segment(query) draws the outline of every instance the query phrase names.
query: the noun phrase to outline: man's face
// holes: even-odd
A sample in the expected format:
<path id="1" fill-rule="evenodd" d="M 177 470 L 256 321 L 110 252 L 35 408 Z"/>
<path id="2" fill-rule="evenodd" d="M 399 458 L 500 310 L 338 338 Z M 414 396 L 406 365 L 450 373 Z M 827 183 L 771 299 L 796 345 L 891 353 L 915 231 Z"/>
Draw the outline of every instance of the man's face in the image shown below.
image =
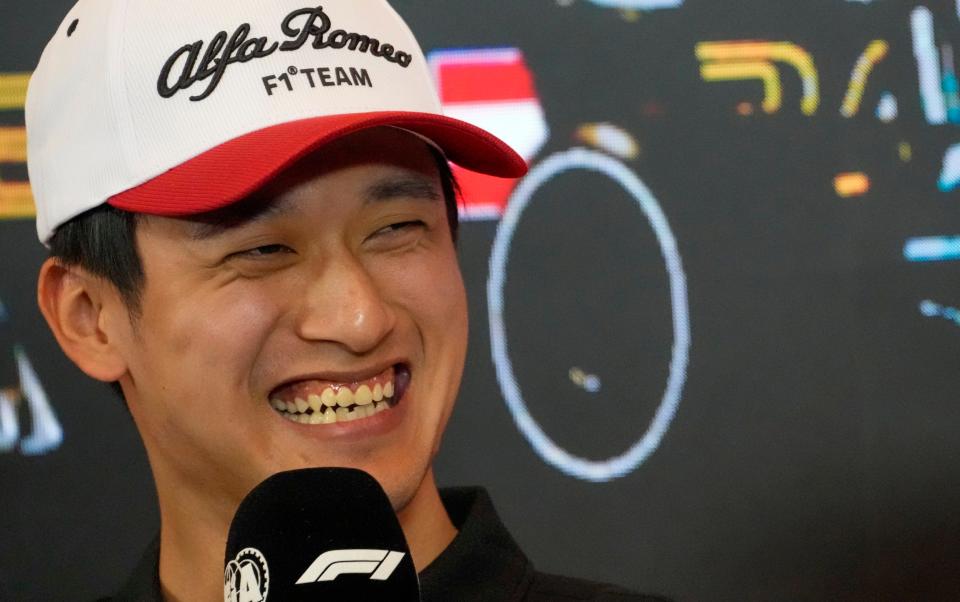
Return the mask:
<path id="1" fill-rule="evenodd" d="M 130 374 L 121 382 L 149 454 L 161 496 L 200 495 L 226 505 L 234 504 L 262 479 L 278 471 L 315 466 L 349 466 L 368 471 L 382 484 L 398 509 L 410 500 L 425 476 L 454 403 L 465 359 L 467 332 L 466 298 L 448 222 L 438 170 L 425 142 L 399 130 L 375 129 L 350 136 L 323 149 L 274 182 L 253 201 L 227 211 L 192 219 L 147 218 L 138 227 L 138 242 L 146 277 L 141 316 L 121 332 L 121 346 Z"/>

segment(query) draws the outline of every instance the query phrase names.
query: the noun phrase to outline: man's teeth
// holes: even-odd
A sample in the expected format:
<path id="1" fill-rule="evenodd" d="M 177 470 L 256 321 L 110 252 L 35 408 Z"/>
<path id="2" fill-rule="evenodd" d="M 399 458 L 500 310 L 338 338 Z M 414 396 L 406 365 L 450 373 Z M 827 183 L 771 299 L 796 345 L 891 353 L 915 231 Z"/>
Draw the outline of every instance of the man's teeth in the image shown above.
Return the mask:
<path id="1" fill-rule="evenodd" d="M 395 390 L 393 382 L 388 382 L 384 385 L 377 383 L 372 388 L 364 383 L 354 391 L 343 385 L 336 391 L 332 388 L 326 388 L 319 394 L 311 394 L 306 399 L 298 398 L 292 401 L 284 401 L 280 399 L 271 400 L 272 407 L 287 419 L 301 424 L 318 425 L 346 422 L 369 417 L 389 409 Z"/>

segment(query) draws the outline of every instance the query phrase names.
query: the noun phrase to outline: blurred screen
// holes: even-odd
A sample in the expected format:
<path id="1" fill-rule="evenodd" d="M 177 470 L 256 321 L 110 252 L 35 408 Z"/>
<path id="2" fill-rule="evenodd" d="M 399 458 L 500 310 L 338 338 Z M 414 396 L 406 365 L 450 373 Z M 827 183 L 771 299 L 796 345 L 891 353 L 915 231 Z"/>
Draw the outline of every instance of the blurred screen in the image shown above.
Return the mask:
<path id="1" fill-rule="evenodd" d="M 539 569 L 612 582 L 685 600 L 954 600 L 960 593 L 960 377 L 960 288 L 956 285 L 960 254 L 960 95 L 955 44 L 960 43 L 960 3 L 875 0 L 748 1 L 692 0 L 562 0 L 395 2 L 424 46 L 446 113 L 489 129 L 511 144 L 532 166 L 522 181 L 495 180 L 457 169 L 463 190 L 461 256 L 471 304 L 471 340 L 464 385 L 436 467 L 443 485 L 478 484 L 489 489 L 505 521 Z M 109 592 L 124 579 L 159 525 L 153 488 L 142 446 L 121 401 L 79 373 L 60 352 L 35 308 L 35 277 L 46 252 L 36 240 L 26 166 L 23 106 L 28 75 L 72 2 L 7 0 L 0 7 L 0 582 L 1 600 L 75 600 Z"/>

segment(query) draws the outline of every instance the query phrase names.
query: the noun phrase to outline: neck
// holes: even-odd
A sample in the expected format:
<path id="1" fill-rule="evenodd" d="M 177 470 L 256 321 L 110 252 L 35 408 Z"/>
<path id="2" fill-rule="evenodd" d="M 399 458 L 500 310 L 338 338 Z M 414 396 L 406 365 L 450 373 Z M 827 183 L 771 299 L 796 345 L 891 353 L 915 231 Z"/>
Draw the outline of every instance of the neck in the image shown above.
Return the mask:
<path id="1" fill-rule="evenodd" d="M 163 599 L 167 602 L 203 601 L 218 602 L 223 599 L 223 558 L 230 523 L 235 508 L 212 508 L 210 499 L 197 500 L 188 494 L 182 497 L 175 495 L 168 499 L 160 496 L 161 522 L 159 578 L 163 592 Z"/>
<path id="2" fill-rule="evenodd" d="M 167 602 L 221 602 L 223 595 L 223 558 L 229 526 L 237 504 L 212 504 L 208 497 L 198 501 L 183 493 L 188 488 L 179 488 L 179 494 L 170 497 L 160 496 L 161 516 L 161 537 L 159 574 L 164 598 Z M 451 542 L 457 533 L 444 508 L 431 469 L 407 504 L 398 511 L 397 515 L 408 544 L 416 571 L 420 572 L 436 559 Z"/>
<path id="3" fill-rule="evenodd" d="M 457 533 L 442 503 L 431 467 L 413 498 L 397 514 L 400 523 L 409 547 L 416 571 L 421 572 L 441 554 L 453 540 Z"/>

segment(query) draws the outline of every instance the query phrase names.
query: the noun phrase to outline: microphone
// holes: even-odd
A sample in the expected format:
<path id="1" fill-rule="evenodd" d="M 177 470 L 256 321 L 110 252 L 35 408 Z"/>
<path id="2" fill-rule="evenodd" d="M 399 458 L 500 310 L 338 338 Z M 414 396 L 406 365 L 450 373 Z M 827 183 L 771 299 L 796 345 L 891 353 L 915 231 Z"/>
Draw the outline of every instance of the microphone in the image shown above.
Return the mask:
<path id="1" fill-rule="evenodd" d="M 375 479 L 364 471 L 342 468 L 312 468 L 275 474 L 253 489 L 241 503 L 231 524 L 225 553 L 224 602 L 367 601 L 374 600 L 419 601 L 419 582 L 404 535 L 387 496 Z"/>

